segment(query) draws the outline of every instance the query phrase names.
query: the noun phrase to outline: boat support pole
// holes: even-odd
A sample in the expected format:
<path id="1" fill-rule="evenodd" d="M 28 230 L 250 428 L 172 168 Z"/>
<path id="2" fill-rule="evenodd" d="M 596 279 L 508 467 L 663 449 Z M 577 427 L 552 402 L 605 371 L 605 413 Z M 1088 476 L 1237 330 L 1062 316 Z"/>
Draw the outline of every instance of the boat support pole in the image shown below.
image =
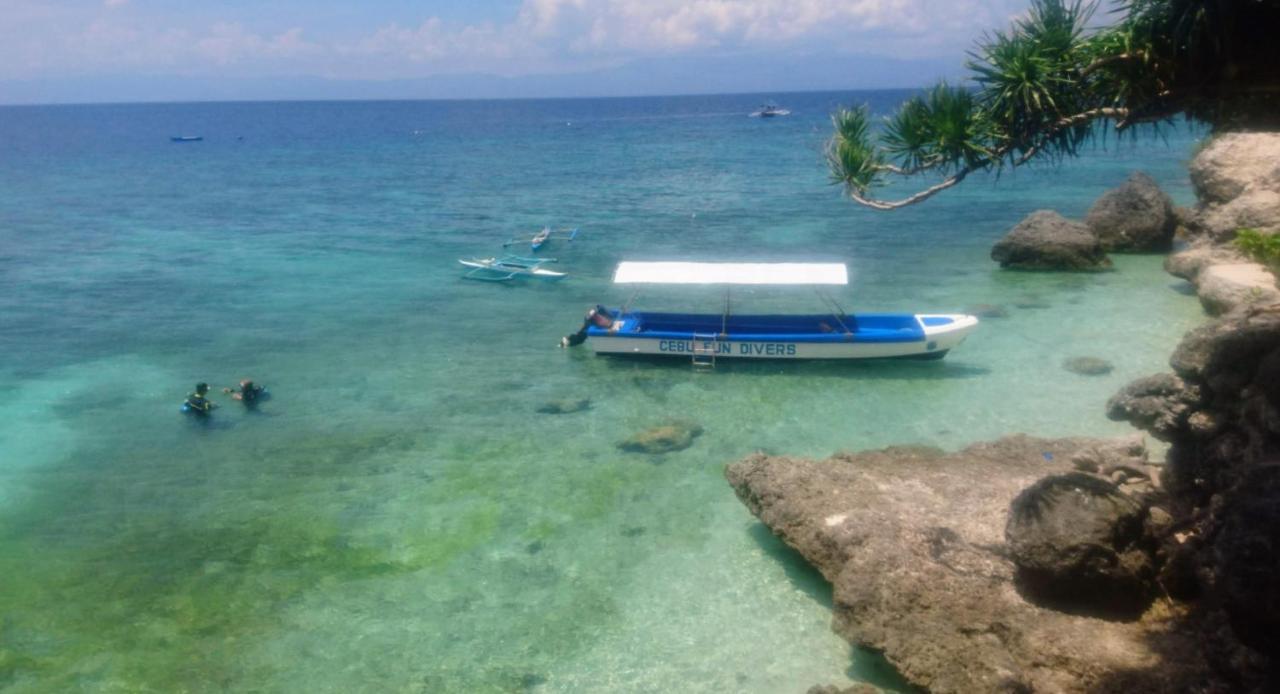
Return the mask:
<path id="1" fill-rule="evenodd" d="M 722 341 L 727 339 L 727 321 L 731 311 L 731 287 L 726 287 L 725 306 L 722 316 L 722 326 L 718 340 Z"/>
<path id="2" fill-rule="evenodd" d="M 852 331 L 845 325 L 844 319 L 848 317 L 844 310 L 834 298 L 821 289 L 816 289 L 815 291 L 823 302 L 833 311 L 832 315 L 840 326 L 846 336 L 851 335 Z"/>

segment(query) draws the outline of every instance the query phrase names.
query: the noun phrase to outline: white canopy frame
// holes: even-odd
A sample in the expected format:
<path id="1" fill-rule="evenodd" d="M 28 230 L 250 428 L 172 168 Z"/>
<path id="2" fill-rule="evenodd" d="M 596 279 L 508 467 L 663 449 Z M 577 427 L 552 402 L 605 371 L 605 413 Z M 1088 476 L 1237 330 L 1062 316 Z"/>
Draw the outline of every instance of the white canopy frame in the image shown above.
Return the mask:
<path id="1" fill-rule="evenodd" d="M 647 262 L 626 261 L 619 263 L 614 275 L 614 284 L 714 284 L 737 285 L 848 285 L 847 267 L 842 263 L 723 263 L 701 262 Z"/>
<path id="2" fill-rule="evenodd" d="M 813 286 L 821 300 L 826 303 L 844 335 L 851 336 L 852 332 L 844 322 L 849 318 L 843 308 L 821 287 L 848 284 L 848 271 L 844 263 L 733 263 L 666 261 L 656 262 L 624 261 L 619 264 L 614 275 L 614 284 L 670 284 L 725 285 L 725 303 L 719 340 L 727 339 L 727 323 L 731 310 L 731 291 L 733 285 L 794 285 Z M 621 308 L 619 313 L 626 313 L 639 293 L 638 288 Z"/>

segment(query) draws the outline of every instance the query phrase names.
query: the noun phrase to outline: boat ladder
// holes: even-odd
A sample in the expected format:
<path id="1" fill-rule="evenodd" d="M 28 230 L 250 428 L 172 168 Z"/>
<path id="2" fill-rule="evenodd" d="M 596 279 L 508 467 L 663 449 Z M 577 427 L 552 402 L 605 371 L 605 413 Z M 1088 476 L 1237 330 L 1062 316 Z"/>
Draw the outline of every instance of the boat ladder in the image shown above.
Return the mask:
<path id="1" fill-rule="evenodd" d="M 715 368 L 720 336 L 710 333 L 696 333 L 692 334 L 693 349 L 692 354 L 692 365 L 695 369 L 710 370 Z M 707 343 L 712 343 L 710 347 L 702 346 Z"/>

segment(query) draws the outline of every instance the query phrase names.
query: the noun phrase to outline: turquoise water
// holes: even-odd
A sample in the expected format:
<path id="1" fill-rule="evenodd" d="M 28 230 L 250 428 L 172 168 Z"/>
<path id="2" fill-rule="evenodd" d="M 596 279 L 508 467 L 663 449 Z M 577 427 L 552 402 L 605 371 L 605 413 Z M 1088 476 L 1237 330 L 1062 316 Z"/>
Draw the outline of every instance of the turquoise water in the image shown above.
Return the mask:
<path id="1" fill-rule="evenodd" d="M 721 477 L 723 464 L 756 450 L 812 456 L 906 442 L 953 447 L 1006 433 L 1100 436 L 1128 430 L 1103 418 L 1103 403 L 1126 380 L 1161 369 L 1180 333 L 1201 319 L 1199 307 L 1151 256 L 1117 257 L 1115 273 L 1058 276 L 999 272 L 987 256 L 991 243 L 1029 211 L 1049 206 L 1075 216 L 1135 167 L 1149 171 L 1182 203 L 1191 199 L 1184 168 L 1194 138 L 1185 132 L 1091 151 L 1080 161 L 972 180 L 925 205 L 889 214 L 860 210 L 827 184 L 820 151 L 833 105 L 863 101 L 886 110 L 902 93 L 799 94 L 783 99 L 796 115 L 770 121 L 745 118 L 762 96 L 503 102 L 222 104 L 0 109 L 0 512 L 0 688 L 16 691 L 482 691 L 777 692 L 891 675 L 829 631 L 829 588 L 743 509 Z M 607 279 L 622 259 L 845 260 L 854 279 L 837 297 L 851 310 L 957 311 L 982 303 L 1004 309 L 943 362 L 854 364 L 722 363 L 713 374 L 695 373 L 688 363 L 613 360 L 555 346 L 592 304 L 627 300 Z M 547 224 L 581 226 L 581 240 L 547 249 L 572 276 L 556 285 L 500 286 L 461 280 L 456 257 L 499 253 L 501 242 Z M 206 425 L 182 418 L 176 407 L 197 379 L 227 386 L 248 375 L 269 386 L 274 397 L 252 413 L 227 400 Z M 706 431 L 689 449 L 660 456 L 620 452 L 617 441 L 671 419 L 695 421 Z M 735 292 L 738 309 L 815 309 L 811 292 Z M 637 305 L 719 308 L 717 293 L 648 291 Z M 1060 368 L 1070 356 L 1103 356 L 1117 367 L 1106 377 L 1079 377 Z M 538 406 L 565 398 L 590 398 L 586 412 L 539 415 Z M 204 143 L 170 144 L 176 134 L 203 134 Z"/>

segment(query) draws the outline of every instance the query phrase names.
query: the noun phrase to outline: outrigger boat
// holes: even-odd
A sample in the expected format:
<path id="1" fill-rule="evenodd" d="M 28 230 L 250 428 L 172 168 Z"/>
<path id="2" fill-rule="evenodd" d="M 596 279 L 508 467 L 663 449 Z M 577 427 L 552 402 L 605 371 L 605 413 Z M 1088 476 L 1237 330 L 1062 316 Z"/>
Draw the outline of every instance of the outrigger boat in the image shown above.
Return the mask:
<path id="1" fill-rule="evenodd" d="M 567 276 L 567 273 L 550 270 L 543 267 L 547 263 L 556 262 L 555 258 L 532 258 L 510 255 L 500 257 L 459 259 L 459 263 L 472 269 L 462 276 L 467 279 L 498 282 L 503 281 L 510 281 L 518 277 L 531 277 L 547 280 L 557 280 Z"/>
<path id="2" fill-rule="evenodd" d="M 529 243 L 532 252 L 536 252 L 549 241 L 554 240 L 574 241 L 578 233 L 578 228 L 555 230 L 547 226 L 531 237 L 527 238 L 517 238 L 504 243 L 504 247 L 525 243 Z"/>
<path id="3" fill-rule="evenodd" d="M 963 341 L 979 322 L 971 315 L 863 313 L 849 315 L 824 291 L 817 292 L 829 308 L 829 313 L 794 315 L 741 315 L 732 313 L 728 288 L 722 314 L 666 313 L 598 307 L 589 313 L 580 332 L 561 341 L 565 347 L 588 340 L 596 354 L 677 356 L 691 359 L 697 366 L 714 366 L 716 358 L 786 359 L 860 359 L 895 358 L 940 359 Z M 620 262 L 614 276 L 614 284 L 779 285 L 847 285 L 847 269 L 842 263 L 754 263 Z"/>

